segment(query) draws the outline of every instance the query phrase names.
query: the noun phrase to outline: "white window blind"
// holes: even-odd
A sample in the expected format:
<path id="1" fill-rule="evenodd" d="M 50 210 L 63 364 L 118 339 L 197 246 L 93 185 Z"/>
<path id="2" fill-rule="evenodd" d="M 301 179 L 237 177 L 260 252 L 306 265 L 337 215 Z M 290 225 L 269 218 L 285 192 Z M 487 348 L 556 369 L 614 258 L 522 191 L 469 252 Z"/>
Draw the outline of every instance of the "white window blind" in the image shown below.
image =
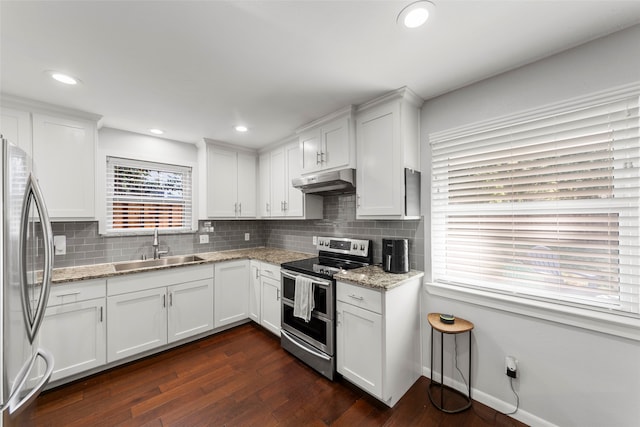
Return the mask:
<path id="1" fill-rule="evenodd" d="M 107 157 L 106 198 L 107 211 L 106 226 L 107 232 L 126 232 L 139 231 L 150 228 L 167 229 L 177 231 L 190 231 L 192 218 L 192 172 L 190 167 L 179 166 L 113 157 Z"/>
<path id="2" fill-rule="evenodd" d="M 502 293 L 632 316 L 640 314 L 640 240 L 639 236 L 640 176 L 639 99 L 637 90 L 602 98 L 582 101 L 578 104 L 558 106 L 514 119 L 503 119 L 492 124 L 430 135 L 432 154 L 432 268 L 434 282 L 478 288 Z"/>

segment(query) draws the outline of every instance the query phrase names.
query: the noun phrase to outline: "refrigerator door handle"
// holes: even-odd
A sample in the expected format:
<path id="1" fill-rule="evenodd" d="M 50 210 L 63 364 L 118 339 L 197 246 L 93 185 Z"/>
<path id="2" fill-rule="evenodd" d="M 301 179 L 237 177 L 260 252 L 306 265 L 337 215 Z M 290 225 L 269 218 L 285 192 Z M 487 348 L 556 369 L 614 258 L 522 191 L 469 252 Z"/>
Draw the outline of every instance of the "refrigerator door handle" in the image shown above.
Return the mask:
<path id="1" fill-rule="evenodd" d="M 21 236 L 20 235 L 21 247 L 21 264 L 22 272 L 21 276 L 23 293 L 23 314 L 24 314 L 30 342 L 34 340 L 41 324 L 43 320 L 49 296 L 53 267 L 53 235 L 49 218 L 43 195 L 35 177 L 31 173 L 28 179 L 24 202 L 23 201 Z M 28 291 L 28 286 L 26 278 L 27 267 L 26 252 L 26 237 L 30 211 L 30 200 L 32 194 L 34 202 L 39 214 L 43 235 L 44 257 L 44 262 L 42 282 L 42 288 L 35 313 L 31 317 L 31 312 Z"/>
<path id="2" fill-rule="evenodd" d="M 8 403 L 9 416 L 14 416 L 18 414 L 35 400 L 48 382 L 53 372 L 54 366 L 54 358 L 46 349 L 39 348 L 35 358 L 33 358 L 26 375 L 24 376 L 22 381 L 13 394 Z M 28 394 L 18 401 L 14 402 L 18 397 L 26 382 L 30 381 L 30 374 L 38 357 L 42 357 L 46 364 L 46 368 L 45 372 L 38 382 L 38 384 L 31 389 Z"/>

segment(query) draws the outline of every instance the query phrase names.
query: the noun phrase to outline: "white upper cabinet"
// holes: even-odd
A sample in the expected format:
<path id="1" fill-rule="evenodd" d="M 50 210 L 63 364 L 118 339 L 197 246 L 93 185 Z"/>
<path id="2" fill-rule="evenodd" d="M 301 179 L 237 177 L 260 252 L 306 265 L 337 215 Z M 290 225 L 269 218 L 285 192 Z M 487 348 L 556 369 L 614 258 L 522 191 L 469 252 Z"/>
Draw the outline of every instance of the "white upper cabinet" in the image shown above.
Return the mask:
<path id="1" fill-rule="evenodd" d="M 204 142 L 199 150 L 201 184 L 201 201 L 206 207 L 206 211 L 199 216 L 203 218 L 256 218 L 256 171 L 257 165 L 255 152 L 249 151 L 244 151 L 211 144 Z"/>
<path id="2" fill-rule="evenodd" d="M 95 184 L 97 133 L 97 123 L 100 117 L 96 115 L 51 106 L 23 99 L 9 97 L 3 100 L 1 119 L 3 136 L 30 154 L 34 161 L 36 174 L 46 201 L 49 215 L 52 220 L 62 220 L 95 219 Z"/>
<path id="3" fill-rule="evenodd" d="M 304 194 L 299 190 L 293 187 L 291 182 L 293 178 L 300 176 L 301 170 L 301 152 L 296 139 L 260 155 L 260 206 L 259 210 L 262 218 L 281 218 L 314 219 L 322 218 L 323 210 L 323 200 L 321 196 Z"/>
<path id="4" fill-rule="evenodd" d="M 353 105 L 317 120 L 297 130 L 299 137 L 299 147 L 301 155 L 301 175 L 345 168 L 355 168 L 356 160 L 355 139 L 353 121 Z"/>
<path id="5" fill-rule="evenodd" d="M 358 152 L 356 181 L 357 203 L 357 219 L 406 219 L 419 217 L 420 173 L 420 150 L 419 139 L 420 107 L 423 101 L 406 87 L 398 90 L 360 106 L 356 115 L 357 152 Z"/>

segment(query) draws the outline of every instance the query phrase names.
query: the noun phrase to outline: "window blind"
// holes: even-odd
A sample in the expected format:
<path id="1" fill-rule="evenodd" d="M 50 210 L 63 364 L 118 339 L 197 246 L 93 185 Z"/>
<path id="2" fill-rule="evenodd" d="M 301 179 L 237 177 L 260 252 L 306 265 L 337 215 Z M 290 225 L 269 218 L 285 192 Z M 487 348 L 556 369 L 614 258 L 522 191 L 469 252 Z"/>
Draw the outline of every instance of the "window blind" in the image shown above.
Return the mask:
<path id="1" fill-rule="evenodd" d="M 107 157 L 106 202 L 107 209 L 106 228 L 107 232 L 125 232 L 138 231 L 150 228 L 168 229 L 176 231 L 190 231 L 192 216 L 192 172 L 190 167 L 179 166 L 113 157 Z"/>
<path id="2" fill-rule="evenodd" d="M 494 121 L 492 125 L 480 125 L 462 130 L 430 134 L 432 161 L 432 269 L 434 282 L 480 288 L 496 292 L 636 316 L 640 313 L 640 178 L 639 97 L 637 89 L 605 97 L 539 110 L 532 115 Z"/>

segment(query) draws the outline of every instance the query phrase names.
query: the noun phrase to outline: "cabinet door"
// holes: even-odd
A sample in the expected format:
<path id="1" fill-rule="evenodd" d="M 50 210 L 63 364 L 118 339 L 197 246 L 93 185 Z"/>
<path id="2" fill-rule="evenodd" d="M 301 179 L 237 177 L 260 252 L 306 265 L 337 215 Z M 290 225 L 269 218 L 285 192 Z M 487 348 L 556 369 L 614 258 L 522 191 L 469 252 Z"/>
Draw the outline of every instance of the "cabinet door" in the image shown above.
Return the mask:
<path id="1" fill-rule="evenodd" d="M 271 216 L 271 152 L 263 153 L 259 158 L 259 194 L 258 215 L 263 218 L 267 218 Z"/>
<path id="2" fill-rule="evenodd" d="M 338 301 L 336 310 L 337 316 L 336 340 L 337 352 L 337 371 L 350 381 L 376 397 L 382 398 L 382 316 L 378 314 Z"/>
<path id="3" fill-rule="evenodd" d="M 287 194 L 287 204 L 286 209 L 287 216 L 294 217 L 303 217 L 305 213 L 304 210 L 304 194 L 293 186 L 291 180 L 300 176 L 302 172 L 301 168 L 300 151 L 298 144 L 285 146 L 287 176 L 285 180 L 285 187 Z"/>
<path id="4" fill-rule="evenodd" d="M 39 182 L 48 207 L 50 218 L 95 218 L 95 147 L 96 143 L 95 126 L 87 121 L 73 120 L 37 114 L 33 114 L 33 157 Z"/>
<path id="5" fill-rule="evenodd" d="M 272 216 L 276 217 L 285 216 L 286 212 L 285 203 L 287 202 L 286 181 L 287 172 L 286 169 L 285 149 L 280 148 L 271 152 L 271 193 L 272 197 L 271 201 L 272 205 Z"/>
<path id="6" fill-rule="evenodd" d="M 399 142 L 399 127 L 398 122 L 399 106 L 395 103 L 394 106 L 367 112 L 357 119 L 357 215 L 401 215 L 403 211 L 404 192 L 401 185 L 404 177 L 402 173 Z"/>
<path id="7" fill-rule="evenodd" d="M 321 161 L 323 169 L 332 169 L 349 165 L 349 147 L 349 118 L 343 118 L 327 124 L 322 127 L 322 144 Z"/>
<path id="8" fill-rule="evenodd" d="M 210 217 L 235 217 L 237 209 L 237 194 L 238 182 L 237 153 L 234 151 L 220 149 L 210 146 L 207 150 L 208 162 L 207 166 L 208 170 L 207 177 L 207 215 Z"/>
<path id="9" fill-rule="evenodd" d="M 51 379 L 53 381 L 97 367 L 106 363 L 106 339 L 105 298 L 61 305 L 47 308 L 40 335 L 40 345 L 52 353 L 55 360 L 55 367 Z"/>
<path id="10" fill-rule="evenodd" d="M 278 336 L 280 336 L 281 323 L 281 302 L 280 298 L 281 294 L 281 285 L 280 280 L 273 279 L 268 277 L 262 277 L 262 320 L 261 325 Z"/>
<path id="11" fill-rule="evenodd" d="M 204 279 L 200 280 L 171 286 L 167 288 L 168 300 L 168 343 L 173 342 L 208 331 L 213 329 L 213 279 Z"/>
<path id="12" fill-rule="evenodd" d="M 214 311 L 215 317 L 214 325 L 216 328 L 242 320 L 249 318 L 248 312 L 249 274 L 249 261 L 243 260 L 220 263 L 215 265 L 215 296 L 214 301 L 215 307 Z"/>
<path id="13" fill-rule="evenodd" d="M 238 175 L 237 180 L 237 193 L 238 207 L 237 216 L 247 218 L 255 218 L 257 214 L 256 207 L 256 156 L 252 154 L 238 153 L 237 160 L 238 165 L 237 170 Z"/>
<path id="14" fill-rule="evenodd" d="M 321 134 L 319 128 L 300 134 L 299 141 L 299 147 L 302 158 L 302 173 L 308 173 L 318 170 L 321 166 L 320 158 L 321 148 Z"/>
<path id="15" fill-rule="evenodd" d="M 30 156 L 32 156 L 32 135 L 31 116 L 29 112 L 22 111 L 4 107 L 1 109 L 0 126 L 0 134 L 11 143 L 18 146 Z"/>
<path id="16" fill-rule="evenodd" d="M 261 311 L 261 294 L 260 271 L 260 263 L 257 261 L 250 261 L 250 276 L 249 303 L 249 318 L 258 323 L 260 323 Z"/>
<path id="17" fill-rule="evenodd" d="M 108 363 L 117 360 L 151 349 L 167 344 L 167 321 L 166 298 L 166 288 L 159 288 L 112 296 L 107 298 L 107 321 L 108 325 L 107 336 L 108 348 L 107 357 Z"/>

